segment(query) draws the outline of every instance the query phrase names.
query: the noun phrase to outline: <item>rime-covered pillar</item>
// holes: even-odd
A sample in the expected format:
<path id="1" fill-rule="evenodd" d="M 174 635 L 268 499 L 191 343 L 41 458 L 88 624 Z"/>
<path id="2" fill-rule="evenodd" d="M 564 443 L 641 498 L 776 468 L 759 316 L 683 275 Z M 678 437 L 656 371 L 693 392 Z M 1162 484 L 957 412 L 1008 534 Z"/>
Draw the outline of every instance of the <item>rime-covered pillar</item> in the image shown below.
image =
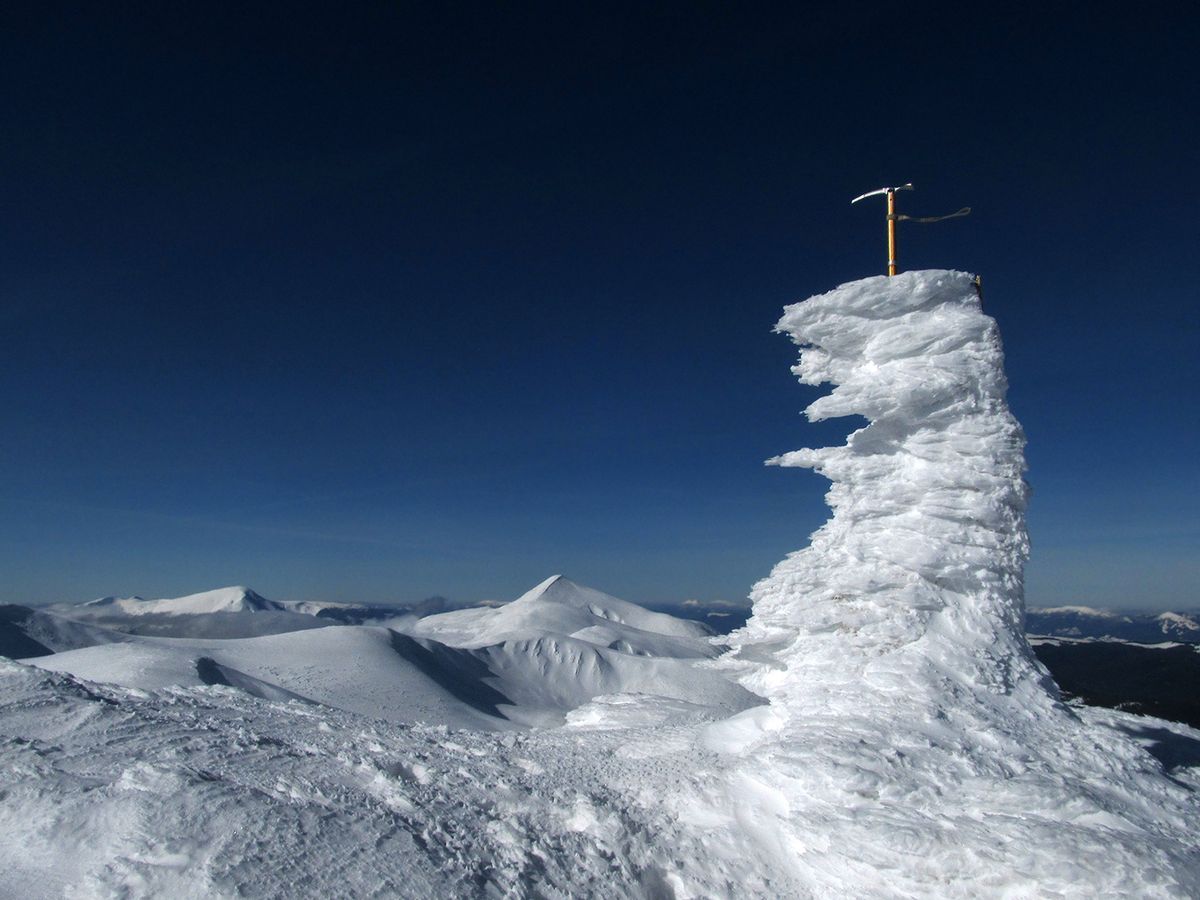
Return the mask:
<path id="1" fill-rule="evenodd" d="M 881 702 L 902 708 L 959 690 L 1003 696 L 1026 685 L 1043 694 L 1044 677 L 1023 636 L 1023 566 L 1028 554 L 1023 430 L 1007 408 L 1002 346 L 995 321 L 983 313 L 973 277 L 955 271 L 919 271 L 860 280 L 788 307 L 776 328 L 800 346 L 800 360 L 793 370 L 804 384 L 835 386 L 805 410 L 810 421 L 859 414 L 870 423 L 852 433 L 843 446 L 792 451 L 768 461 L 775 465 L 811 468 L 833 482 L 826 498 L 834 514 L 805 548 L 790 555 L 752 589 L 753 615 L 745 627 L 732 635 L 728 664 L 741 669 L 742 680 L 787 715 L 816 714 Z"/>

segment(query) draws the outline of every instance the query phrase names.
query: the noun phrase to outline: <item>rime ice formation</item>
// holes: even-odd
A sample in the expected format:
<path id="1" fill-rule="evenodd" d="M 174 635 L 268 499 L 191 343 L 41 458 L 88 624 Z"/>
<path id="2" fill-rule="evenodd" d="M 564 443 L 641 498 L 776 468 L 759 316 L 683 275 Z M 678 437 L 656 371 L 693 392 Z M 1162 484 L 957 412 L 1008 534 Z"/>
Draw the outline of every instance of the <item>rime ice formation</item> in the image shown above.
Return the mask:
<path id="1" fill-rule="evenodd" d="M 767 462 L 811 468 L 830 479 L 831 519 L 752 590 L 753 614 L 721 662 L 770 703 L 706 728 L 704 746 L 742 759 L 741 777 L 753 785 L 744 801 L 733 787 L 728 802 L 754 824 L 765 864 L 819 895 L 1195 896 L 1200 889 L 1200 858 L 1191 821 L 1198 810 L 1197 795 L 1130 740 L 1149 731 L 1099 725 L 1091 714 L 1066 707 L 1024 638 L 1022 568 L 1028 553 L 1022 429 L 1007 409 L 1001 344 L 995 322 L 983 313 L 971 275 L 945 270 L 864 279 L 787 308 L 777 327 L 802 347 L 795 372 L 803 383 L 835 386 L 806 410 L 812 420 L 857 414 L 868 420 L 839 447 L 792 451 Z"/>
<path id="2" fill-rule="evenodd" d="M 789 307 L 776 327 L 801 346 L 801 360 L 793 370 L 803 383 L 837 385 L 805 411 L 811 420 L 857 415 L 869 420 L 840 447 L 797 450 L 768 461 L 774 465 L 810 467 L 834 482 L 827 496 L 834 515 L 812 538 L 811 546 L 789 556 L 753 589 L 754 616 L 735 639 L 744 657 L 760 660 L 744 679 L 758 693 L 808 714 L 837 706 L 841 698 L 896 695 L 911 703 L 941 692 L 946 678 L 1003 694 L 1044 679 L 1022 634 L 1022 568 L 1027 556 L 1023 432 L 1006 405 L 1002 347 L 994 320 L 983 314 L 972 277 L 959 272 L 932 271 L 865 279 Z"/>

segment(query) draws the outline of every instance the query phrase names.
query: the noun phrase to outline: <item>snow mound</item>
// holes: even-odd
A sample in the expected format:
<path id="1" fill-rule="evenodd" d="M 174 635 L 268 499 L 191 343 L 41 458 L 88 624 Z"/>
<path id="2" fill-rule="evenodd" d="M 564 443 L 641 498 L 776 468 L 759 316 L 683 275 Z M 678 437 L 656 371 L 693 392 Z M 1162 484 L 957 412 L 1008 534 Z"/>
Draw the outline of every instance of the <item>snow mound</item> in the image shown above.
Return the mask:
<path id="1" fill-rule="evenodd" d="M 760 704 L 762 699 L 703 662 L 696 653 L 682 657 L 629 652 L 570 637 L 547 635 L 536 638 L 511 640 L 468 651 L 483 662 L 495 678 L 495 684 L 508 697 L 512 707 L 503 707 L 506 716 L 523 724 L 545 727 L 563 724 L 570 712 L 600 696 L 637 695 L 637 704 L 651 697 L 657 702 L 679 701 L 676 709 L 703 710 L 708 717 L 728 715 Z"/>
<path id="2" fill-rule="evenodd" d="M 40 668 L 96 682 L 152 691 L 222 684 L 264 699 L 293 698 L 397 723 L 425 722 L 449 727 L 494 730 L 514 727 L 496 706 L 508 700 L 484 681 L 490 674 L 484 665 L 464 652 L 417 642 L 382 627 L 342 626 L 239 639 L 212 640 L 141 638 L 126 643 L 93 646 L 29 660 Z"/>

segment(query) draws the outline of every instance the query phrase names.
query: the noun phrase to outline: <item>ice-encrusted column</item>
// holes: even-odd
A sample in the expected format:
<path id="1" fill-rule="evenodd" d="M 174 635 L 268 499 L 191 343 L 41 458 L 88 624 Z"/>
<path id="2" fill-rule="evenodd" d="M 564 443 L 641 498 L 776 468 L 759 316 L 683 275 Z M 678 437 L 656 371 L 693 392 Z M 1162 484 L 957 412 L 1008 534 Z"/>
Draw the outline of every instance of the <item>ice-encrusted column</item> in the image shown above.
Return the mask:
<path id="1" fill-rule="evenodd" d="M 857 281 L 788 308 L 778 327 L 802 347 L 796 374 L 808 384 L 833 383 L 834 390 L 808 407 L 810 419 L 859 414 L 869 421 L 841 446 L 783 454 L 772 463 L 811 468 L 833 481 L 827 498 L 834 513 L 806 548 L 787 557 L 753 591 L 754 613 L 720 661 L 770 702 L 703 727 L 697 742 L 723 759 L 723 788 L 707 783 L 675 812 L 681 822 L 736 823 L 734 860 L 748 853 L 774 879 L 763 895 L 884 897 L 1073 896 L 1200 896 L 1195 835 L 1197 799 L 1194 783 L 1164 778 L 1161 763 L 1128 738 L 1149 733 L 1130 718 L 1064 706 L 1022 634 L 1022 569 L 1027 556 L 1023 434 L 1006 406 L 1002 351 L 995 322 L 982 312 L 972 277 L 960 272 L 926 271 Z M 706 853 L 719 844 L 710 825 Z"/>
<path id="2" fill-rule="evenodd" d="M 870 423 L 852 433 L 843 446 L 792 451 L 768 461 L 772 465 L 809 467 L 833 481 L 827 496 L 833 517 L 811 537 L 811 545 L 786 557 L 752 591 L 753 615 L 745 628 L 731 635 L 730 664 L 740 668 L 746 685 L 791 712 L 814 712 L 874 696 L 910 702 L 958 684 L 1004 695 L 1020 683 L 1041 683 L 1044 677 L 1023 636 L 1023 566 L 1028 554 L 1023 430 L 1008 409 L 1001 342 L 995 321 L 983 313 L 973 276 L 955 271 L 915 271 L 898 276 L 865 278 L 788 307 L 777 326 L 802 348 L 795 372 L 804 384 L 833 383 L 834 389 L 806 409 L 810 421 L 859 414 Z"/>

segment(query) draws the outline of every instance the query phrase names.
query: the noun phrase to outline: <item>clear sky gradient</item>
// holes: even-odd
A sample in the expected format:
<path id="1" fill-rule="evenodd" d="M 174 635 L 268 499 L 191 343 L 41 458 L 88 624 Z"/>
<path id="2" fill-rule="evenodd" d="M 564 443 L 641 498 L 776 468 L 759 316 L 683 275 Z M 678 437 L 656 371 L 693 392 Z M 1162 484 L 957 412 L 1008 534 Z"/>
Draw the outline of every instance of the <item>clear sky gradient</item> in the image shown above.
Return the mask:
<path id="1" fill-rule="evenodd" d="M 1196 14 L 1192 5 L 999 7 L 834 3 L 778 6 L 559 4 L 302 11 L 296 4 L 5 6 L 0 37 L 4 91 L 0 218 L 0 600 L 31 604 L 116 594 L 166 597 L 241 582 L 272 598 L 411 602 L 436 593 L 464 600 L 512 597 L 554 572 L 638 602 L 735 600 L 825 520 L 824 480 L 812 473 L 764 468 L 760 460 L 793 448 L 839 441 L 853 422 L 808 425 L 797 413 L 816 395 L 789 374 L 795 349 L 770 330 L 785 304 L 882 269 L 882 203 L 849 206 L 851 196 L 887 183 L 916 182 L 902 208 L 923 215 L 974 206 L 971 218 L 901 229 L 901 266 L 978 271 L 1007 344 L 1012 407 L 1028 432 L 1034 546 L 1029 603 L 1199 607 L 1198 383 Z"/>

